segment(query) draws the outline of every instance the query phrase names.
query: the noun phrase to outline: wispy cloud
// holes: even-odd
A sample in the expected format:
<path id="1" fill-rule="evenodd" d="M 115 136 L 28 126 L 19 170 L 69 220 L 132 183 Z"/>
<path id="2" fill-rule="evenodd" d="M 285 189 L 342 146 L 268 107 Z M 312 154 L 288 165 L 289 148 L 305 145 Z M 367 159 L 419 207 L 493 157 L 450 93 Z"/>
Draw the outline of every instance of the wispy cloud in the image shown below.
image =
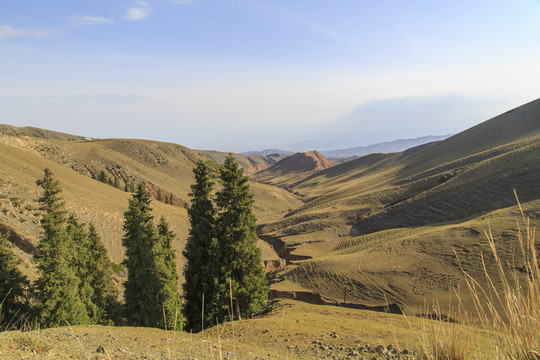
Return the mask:
<path id="1" fill-rule="evenodd" d="M 44 38 L 61 35 L 64 32 L 42 27 L 35 26 L 28 28 L 18 28 L 4 24 L 0 24 L 0 39 L 4 39 L 18 37 Z"/>
<path id="2" fill-rule="evenodd" d="M 192 5 L 193 3 L 193 1 L 191 0 L 173 0 L 172 2 L 173 4 L 186 5 Z"/>
<path id="3" fill-rule="evenodd" d="M 78 16 L 74 15 L 69 18 L 70 24 L 72 26 L 85 26 L 101 24 L 111 24 L 115 21 L 112 19 L 100 16 Z"/>
<path id="4" fill-rule="evenodd" d="M 136 2 L 135 0 L 136 7 L 132 7 L 128 8 L 127 12 L 124 18 L 127 20 L 135 21 L 139 20 L 143 20 L 145 19 L 151 14 L 152 10 L 150 6 L 146 1 L 138 0 Z"/>

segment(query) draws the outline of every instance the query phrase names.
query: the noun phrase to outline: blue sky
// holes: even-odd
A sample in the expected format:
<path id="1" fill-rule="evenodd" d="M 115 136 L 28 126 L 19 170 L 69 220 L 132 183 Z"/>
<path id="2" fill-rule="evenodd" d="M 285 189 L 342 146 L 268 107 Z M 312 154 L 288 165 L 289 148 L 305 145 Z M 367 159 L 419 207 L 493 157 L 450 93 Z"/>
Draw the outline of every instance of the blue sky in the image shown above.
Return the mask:
<path id="1" fill-rule="evenodd" d="M 298 150 L 344 148 L 403 138 L 456 133 L 540 96 L 540 1 L 478 1 L 248 0 L 1 0 L 0 5 L 0 122 L 21 126 L 34 126 L 100 138 L 115 137 L 143 138 L 174 142 L 196 149 L 239 151 L 279 148 Z"/>

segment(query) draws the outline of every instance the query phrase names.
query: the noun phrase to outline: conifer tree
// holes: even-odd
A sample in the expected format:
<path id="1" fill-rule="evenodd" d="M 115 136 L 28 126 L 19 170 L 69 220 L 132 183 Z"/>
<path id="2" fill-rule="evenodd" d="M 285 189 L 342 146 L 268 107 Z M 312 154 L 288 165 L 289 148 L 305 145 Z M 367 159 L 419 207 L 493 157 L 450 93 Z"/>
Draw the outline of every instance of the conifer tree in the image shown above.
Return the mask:
<path id="1" fill-rule="evenodd" d="M 17 325 L 22 318 L 28 314 L 29 310 L 27 295 L 29 287 L 29 283 L 26 277 L 22 275 L 17 266 L 20 262 L 15 256 L 12 250 L 12 246 L 6 235 L 0 233 L 0 332 L 6 324 Z"/>
<path id="2" fill-rule="evenodd" d="M 268 295 L 268 285 L 262 264 L 260 250 L 256 245 L 258 239 L 256 233 L 256 219 L 252 212 L 253 196 L 250 192 L 247 176 L 243 176 L 243 170 L 234 160 L 233 156 L 229 153 L 220 172 L 220 181 L 223 187 L 217 194 L 216 202 L 219 213 L 217 220 L 217 233 L 219 244 L 219 261 L 222 265 L 221 284 L 227 295 L 229 282 L 231 283 L 234 306 L 233 312 L 237 317 L 248 316 L 261 310 L 265 306 Z"/>
<path id="3" fill-rule="evenodd" d="M 123 263 L 128 271 L 128 278 L 125 284 L 125 303 L 124 310 L 128 325 L 155 327 L 159 326 L 162 317 L 161 308 L 158 300 L 159 280 L 154 254 L 155 243 L 158 239 L 157 230 L 154 225 L 150 205 L 150 193 L 140 183 L 136 192 L 129 201 L 129 209 L 124 213 L 125 221 L 123 226 L 125 234 L 123 240 L 123 245 L 126 249 L 126 258 Z"/>
<path id="4" fill-rule="evenodd" d="M 160 295 L 159 302 L 162 305 L 163 311 L 164 322 L 162 327 L 179 331 L 183 329 L 183 320 L 181 303 L 181 299 L 178 290 L 178 276 L 176 268 L 176 255 L 172 246 L 172 242 L 176 235 L 169 229 L 169 225 L 163 216 L 158 225 L 158 233 L 160 237 L 159 247 L 155 250 L 160 273 L 159 277 L 161 281 Z"/>
<path id="5" fill-rule="evenodd" d="M 43 194 L 38 200 L 42 214 L 40 222 L 43 229 L 43 235 L 39 243 L 36 258 L 40 272 L 40 276 L 36 284 L 36 306 L 38 321 L 42 326 L 48 327 L 66 325 L 67 321 L 70 325 L 81 324 L 86 324 L 90 322 L 85 305 L 79 295 L 79 287 L 80 281 L 72 266 L 70 252 L 73 248 L 65 229 L 66 215 L 63 202 L 60 196 L 61 189 L 58 181 L 53 176 L 49 169 L 44 169 L 44 179 L 39 180 L 35 183 L 43 189 Z"/>
<path id="6" fill-rule="evenodd" d="M 212 200 L 212 193 L 213 183 L 210 179 L 209 167 L 200 159 L 193 170 L 195 177 L 195 182 L 191 187 L 191 206 L 187 209 L 191 227 L 188 239 L 183 254 L 187 260 L 184 270 L 185 283 L 183 285 L 183 295 L 185 300 L 184 311 L 188 328 L 196 332 L 218 318 L 224 319 L 223 313 L 226 313 L 227 308 L 225 299 L 219 298 L 218 285 L 219 280 L 218 273 L 219 268 L 218 247 L 215 229 L 215 209 Z M 201 323 L 203 311 L 204 313 L 204 324 Z M 204 312 L 203 310 L 203 295 L 204 296 Z"/>
<path id="7" fill-rule="evenodd" d="M 98 179 L 100 182 L 107 183 L 107 177 L 104 170 L 101 170 L 98 176 Z"/>
<path id="8" fill-rule="evenodd" d="M 73 214 L 68 217 L 66 228 L 67 241 L 69 262 L 79 279 L 79 296 L 85 305 L 87 314 L 92 324 L 98 324 L 99 311 L 96 305 L 93 301 L 94 293 L 92 282 L 94 274 L 92 269 L 94 260 L 91 256 L 89 248 L 89 242 L 88 235 L 83 224 L 79 223 L 78 219 Z"/>
<path id="9" fill-rule="evenodd" d="M 96 322 L 105 325 L 113 323 L 118 325 L 121 320 L 121 305 L 118 300 L 118 291 L 114 285 L 113 280 L 113 272 L 112 264 L 108 256 L 107 251 L 100 239 L 93 224 L 90 224 L 88 234 L 88 248 L 89 256 L 92 260 L 89 265 L 89 273 L 92 274 L 90 281 L 93 291 L 92 301 L 97 308 Z"/>
<path id="10" fill-rule="evenodd" d="M 126 247 L 126 258 L 124 262 L 128 272 L 128 278 L 125 284 L 125 314 L 129 324 L 137 326 L 164 327 L 167 320 L 167 327 L 182 328 L 181 318 L 177 318 L 180 305 L 177 289 L 177 276 L 175 268 L 173 251 L 170 244 L 174 235 L 168 228 L 167 222 L 162 222 L 160 229 L 161 233 L 154 224 L 150 206 L 151 195 L 141 183 L 137 191 L 129 201 L 129 207 L 125 214 L 123 245 Z"/>

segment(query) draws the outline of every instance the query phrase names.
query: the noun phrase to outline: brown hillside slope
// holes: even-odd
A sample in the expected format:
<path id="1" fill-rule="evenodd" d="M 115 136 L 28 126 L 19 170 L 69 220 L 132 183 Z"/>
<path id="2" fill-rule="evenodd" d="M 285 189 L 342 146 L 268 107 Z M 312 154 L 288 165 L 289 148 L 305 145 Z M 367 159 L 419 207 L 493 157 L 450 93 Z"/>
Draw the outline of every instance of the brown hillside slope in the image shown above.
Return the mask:
<path id="1" fill-rule="evenodd" d="M 256 154 L 252 155 L 233 153 L 235 160 L 244 170 L 246 174 L 251 175 L 266 169 L 277 163 L 279 161 L 289 156 L 285 154 L 280 154 L 260 155 Z M 228 153 L 224 152 L 204 150 L 199 152 L 199 154 L 208 158 L 220 164 L 223 164 Z"/>
<path id="2" fill-rule="evenodd" d="M 0 124 L 0 136 L 28 136 L 46 139 L 60 140 L 69 141 L 80 141 L 85 139 L 84 137 L 70 134 L 53 131 L 29 126 L 25 127 L 17 127 L 10 125 L 4 124 Z"/>
<path id="3" fill-rule="evenodd" d="M 35 181 L 43 176 L 44 167 L 50 168 L 54 175 L 59 180 L 63 190 L 62 195 L 65 201 L 67 210 L 74 214 L 84 223 L 92 222 L 95 226 L 108 251 L 112 261 L 118 263 L 122 261 L 124 252 L 121 242 L 122 235 L 123 213 L 127 208 L 129 194 L 77 173 L 66 167 L 26 151 L 9 146 L 0 144 L 0 172 L 1 176 L 0 189 L 1 196 L 0 201 L 2 209 L 0 213 L 0 222 L 6 227 L 14 231 L 30 246 L 36 246 L 41 233 L 38 206 L 35 200 L 40 196 L 40 189 L 36 186 Z M 154 217 L 165 216 L 170 223 L 172 230 L 178 235 L 173 247 L 178 251 L 182 250 L 187 234 L 187 214 L 184 208 L 153 201 Z"/>
<path id="4" fill-rule="evenodd" d="M 66 204 L 83 222 L 94 222 L 114 262 L 122 261 L 124 251 L 121 245 L 123 213 L 127 208 L 129 193 L 123 191 L 125 182 L 136 184 L 143 181 L 156 197 L 158 191 L 165 195 L 174 194 L 174 207 L 155 200 L 151 204 L 156 210 L 156 219 L 162 215 L 166 217 L 177 234 L 176 248 L 179 261 L 178 268 L 180 272 L 183 265 L 182 251 L 189 229 L 184 203 L 189 202 L 190 185 L 194 182 L 192 168 L 198 159 L 205 159 L 190 149 L 174 144 L 140 140 L 114 139 L 87 141 L 62 141 L 25 136 L 13 136 L 1 135 L 0 168 L 3 176 L 0 190 L 2 210 L 0 214 L 0 230 L 12 230 L 16 233 L 12 238 L 20 245 L 19 257 L 24 258 L 31 273 L 33 267 L 30 254 L 37 243 L 40 233 L 37 206 L 34 201 L 39 196 L 35 182 L 42 174 L 44 168 L 49 167 L 60 180 L 65 190 Z M 259 221 L 273 221 L 299 206 L 301 202 L 294 196 L 284 190 L 257 183 L 250 183 L 255 198 L 254 211 Z M 91 178 L 103 170 L 108 178 L 116 177 L 119 182 L 120 190 Z M 261 241 L 260 246 L 263 252 L 263 259 L 272 262 L 279 260 L 274 251 L 266 244 Z M 215 169 L 219 165 L 207 160 Z"/>
<path id="5" fill-rule="evenodd" d="M 506 244 L 502 251 L 509 259 L 515 247 L 515 220 L 519 217 L 515 208 L 514 188 L 529 210 L 533 223 L 539 218 L 537 211 L 540 192 L 537 185 L 540 173 L 540 100 L 513 110 L 439 143 L 425 145 L 396 154 L 374 154 L 314 173 L 303 179 L 291 179 L 281 185 L 304 197 L 305 205 L 278 221 L 261 225 L 258 232 L 267 240 L 282 247 L 281 252 L 294 262 L 307 256 L 313 259 L 292 264 L 278 276 L 274 288 L 282 291 L 298 289 L 315 292 L 337 300 L 343 297 L 343 284 L 347 284 L 351 300 L 379 306 L 385 297 L 408 307 L 421 306 L 426 296 L 446 300 L 454 284 L 464 284 L 452 249 L 457 249 L 460 256 L 478 259 L 480 251 L 488 253 L 482 232 L 488 227 L 485 217 L 491 217 L 495 233 Z M 355 244 L 357 251 L 343 250 L 346 243 Z M 479 275 L 482 268 L 475 266 L 473 271 Z"/>
<path id="6" fill-rule="evenodd" d="M 292 179 L 298 180 L 307 176 L 316 171 L 324 170 L 336 165 L 338 163 L 330 160 L 329 160 L 317 151 L 312 151 L 304 153 L 297 153 L 281 160 L 271 167 L 254 175 L 254 179 L 261 182 L 279 186 Z"/>
<path id="7" fill-rule="evenodd" d="M 310 221 L 316 213 L 319 218 L 339 218 L 350 224 L 357 223 L 352 230 L 352 234 L 362 234 L 395 227 L 422 225 L 444 221 L 451 221 L 514 204 L 512 188 L 516 188 L 524 201 L 536 200 L 540 195 L 535 185 L 540 172 L 540 101 L 536 101 L 506 113 L 439 143 L 425 145 L 396 154 L 370 155 L 316 173 L 300 181 L 291 181 L 283 185 L 305 197 L 306 204 L 289 217 L 275 224 L 270 224 L 264 228 L 272 232 L 281 227 L 285 234 L 298 232 L 294 229 Z M 521 132 L 511 131 L 506 135 L 498 133 L 501 129 L 518 128 Z M 479 136 L 479 130 L 486 132 L 486 136 Z"/>

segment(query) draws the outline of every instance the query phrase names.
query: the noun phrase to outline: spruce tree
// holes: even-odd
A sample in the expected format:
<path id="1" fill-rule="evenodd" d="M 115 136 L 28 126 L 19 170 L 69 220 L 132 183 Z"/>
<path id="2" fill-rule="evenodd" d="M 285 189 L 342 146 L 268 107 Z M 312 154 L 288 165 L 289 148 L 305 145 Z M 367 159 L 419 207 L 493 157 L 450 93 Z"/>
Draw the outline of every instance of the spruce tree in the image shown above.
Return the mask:
<path id="1" fill-rule="evenodd" d="M 187 209 L 191 227 L 188 239 L 183 254 L 187 260 L 184 270 L 185 283 L 183 285 L 183 295 L 185 300 L 184 311 L 188 328 L 194 331 L 199 331 L 217 318 L 225 319 L 223 315 L 227 311 L 226 300 L 218 291 L 219 271 L 218 247 L 215 229 L 215 209 L 212 200 L 212 193 L 213 183 L 210 179 L 210 172 L 206 164 L 200 159 L 193 170 L 195 177 L 195 182 L 191 187 L 191 206 Z M 203 311 L 204 313 L 204 324 L 201 323 Z M 203 295 L 204 296 L 204 312 L 203 310 Z"/>
<path id="2" fill-rule="evenodd" d="M 169 225 L 163 216 L 158 225 L 158 233 L 160 237 L 159 247 L 155 250 L 160 273 L 161 284 L 159 301 L 163 309 L 163 328 L 177 330 L 179 331 L 183 329 L 183 320 L 181 303 L 181 299 L 178 290 L 178 276 L 176 268 L 176 255 L 172 246 L 172 242 L 176 235 L 169 229 Z"/>
<path id="3" fill-rule="evenodd" d="M 243 170 L 234 160 L 233 156 L 229 153 L 220 172 L 220 181 L 223 188 L 217 193 L 216 202 L 219 213 L 217 220 L 217 233 L 219 244 L 219 260 L 222 265 L 221 280 L 222 289 L 220 294 L 228 293 L 230 281 L 234 305 L 233 313 L 238 317 L 243 316 L 248 316 L 261 310 L 265 306 L 268 295 L 268 285 L 262 264 L 260 249 L 256 246 L 258 239 L 256 232 L 256 219 L 252 211 L 253 196 L 250 192 L 247 176 L 243 176 Z"/>
<path id="4" fill-rule="evenodd" d="M 128 278 L 125 284 L 125 305 L 124 310 L 128 325 L 155 327 L 160 323 L 161 313 L 157 296 L 159 288 L 159 282 L 154 255 L 154 243 L 157 239 L 157 230 L 153 224 L 150 205 L 150 195 L 143 185 L 139 184 L 137 191 L 129 201 L 129 208 L 124 214 L 125 220 L 123 228 L 125 233 L 123 240 L 123 245 L 126 249 L 126 258 L 123 263 L 128 271 Z"/>
<path id="5" fill-rule="evenodd" d="M 80 281 L 71 264 L 71 252 L 73 248 L 65 229 L 66 215 L 63 202 L 60 196 L 61 189 L 58 181 L 53 176 L 49 169 L 44 169 L 44 179 L 39 180 L 35 183 L 43 189 L 43 194 L 38 200 L 43 215 L 40 221 L 43 231 L 43 235 L 38 245 L 36 258 L 40 272 L 40 276 L 36 283 L 36 306 L 38 322 L 44 327 L 61 326 L 66 325 L 66 322 L 72 325 L 79 324 L 86 324 L 90 322 L 85 305 L 79 295 L 79 287 Z"/>
<path id="6" fill-rule="evenodd" d="M 85 305 L 87 314 L 92 324 L 98 324 L 98 307 L 93 303 L 94 291 L 92 281 L 94 275 L 92 270 L 94 260 L 91 256 L 89 248 L 89 242 L 88 235 L 83 224 L 82 225 L 74 215 L 70 215 L 67 221 L 66 230 L 67 239 L 69 262 L 79 279 L 79 296 Z"/>
<path id="7" fill-rule="evenodd" d="M 112 264 L 108 256 L 107 251 L 100 239 L 93 224 L 90 224 L 88 234 L 88 250 L 89 256 L 92 260 L 89 264 L 89 273 L 92 275 L 90 281 L 93 291 L 92 301 L 95 305 L 97 309 L 97 315 L 95 319 L 97 323 L 105 325 L 112 324 L 119 324 L 121 320 L 121 305 L 118 300 L 118 291 L 114 285 L 113 280 L 113 272 Z"/>
<path id="8" fill-rule="evenodd" d="M 10 325 L 15 326 L 19 325 L 21 320 L 28 314 L 29 310 L 27 295 L 28 295 L 29 283 L 26 277 L 22 275 L 18 268 L 19 261 L 15 256 L 12 249 L 13 247 L 5 234 L 0 234 L 0 332 L 6 326 Z"/>

